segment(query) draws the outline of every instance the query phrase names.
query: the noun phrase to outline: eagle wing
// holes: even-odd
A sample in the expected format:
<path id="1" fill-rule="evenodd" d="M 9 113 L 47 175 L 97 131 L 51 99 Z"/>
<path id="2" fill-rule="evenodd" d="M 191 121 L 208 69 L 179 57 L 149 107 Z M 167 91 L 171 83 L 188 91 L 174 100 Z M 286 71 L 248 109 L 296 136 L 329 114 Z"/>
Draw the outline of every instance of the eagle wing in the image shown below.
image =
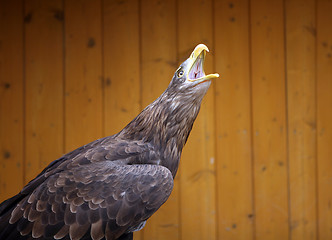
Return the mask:
<path id="1" fill-rule="evenodd" d="M 146 220 L 168 199 L 173 187 L 173 178 L 171 172 L 166 167 L 150 164 L 131 164 L 140 160 L 140 156 L 146 152 L 136 146 L 131 146 L 121 143 L 122 147 L 108 148 L 99 143 L 98 147 L 87 147 L 83 154 L 72 154 L 69 159 L 64 158 L 53 163 L 34 180 L 23 189 L 21 193 L 24 197 L 13 206 L 10 211 L 0 217 L 0 227 L 4 228 L 0 234 L 0 239 L 27 239 L 31 234 L 34 238 L 51 239 L 60 239 L 64 238 L 79 239 L 87 237 L 94 239 L 115 239 L 127 232 L 138 230 L 143 227 Z"/>

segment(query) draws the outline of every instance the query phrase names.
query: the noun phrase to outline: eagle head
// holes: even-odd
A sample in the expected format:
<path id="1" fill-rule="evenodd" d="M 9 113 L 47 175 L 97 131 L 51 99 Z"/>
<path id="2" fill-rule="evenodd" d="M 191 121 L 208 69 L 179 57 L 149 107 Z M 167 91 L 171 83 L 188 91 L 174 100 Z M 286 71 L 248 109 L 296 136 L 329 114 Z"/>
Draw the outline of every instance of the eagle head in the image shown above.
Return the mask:
<path id="1" fill-rule="evenodd" d="M 209 50 L 207 46 L 203 44 L 198 44 L 195 48 L 188 59 L 183 62 L 175 72 L 173 76 L 172 80 L 169 86 L 170 89 L 175 92 L 180 92 L 184 95 L 190 95 L 195 94 L 195 96 L 200 95 L 204 96 L 211 83 L 211 80 L 220 76 L 216 73 L 206 75 L 204 69 L 204 62 L 206 54 Z"/>

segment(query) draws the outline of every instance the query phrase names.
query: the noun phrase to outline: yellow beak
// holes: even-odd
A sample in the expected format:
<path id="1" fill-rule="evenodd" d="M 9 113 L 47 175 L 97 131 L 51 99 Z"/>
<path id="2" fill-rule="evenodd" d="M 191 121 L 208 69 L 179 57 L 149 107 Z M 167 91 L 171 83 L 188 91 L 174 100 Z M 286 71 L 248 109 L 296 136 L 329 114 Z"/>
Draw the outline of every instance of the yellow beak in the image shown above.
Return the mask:
<path id="1" fill-rule="evenodd" d="M 193 51 L 190 56 L 191 62 L 192 60 L 192 65 L 190 68 L 189 72 L 193 70 L 191 69 L 199 64 L 202 66 L 199 66 L 203 72 L 203 76 L 192 78 L 190 78 L 190 74 L 188 72 L 187 80 L 188 80 L 192 82 L 203 82 L 214 78 L 218 78 L 219 76 L 219 74 L 217 73 L 205 75 L 203 68 L 203 64 L 205 59 L 206 52 L 209 52 L 209 50 L 207 46 L 203 44 L 198 44 Z"/>

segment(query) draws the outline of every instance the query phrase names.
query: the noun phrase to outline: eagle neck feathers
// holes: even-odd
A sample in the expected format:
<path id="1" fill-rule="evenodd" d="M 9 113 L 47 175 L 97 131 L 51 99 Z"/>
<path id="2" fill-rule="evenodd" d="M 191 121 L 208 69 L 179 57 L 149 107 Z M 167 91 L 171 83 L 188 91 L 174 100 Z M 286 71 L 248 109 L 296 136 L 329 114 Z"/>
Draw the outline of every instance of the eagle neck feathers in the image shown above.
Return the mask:
<path id="1" fill-rule="evenodd" d="M 160 164 L 168 168 L 172 172 L 174 177 L 177 170 L 182 150 L 187 140 L 195 120 L 199 112 L 202 98 L 194 98 L 189 95 L 183 94 L 176 94 L 176 91 L 168 91 L 168 88 L 161 96 L 148 106 L 122 130 L 117 136 L 128 140 L 139 141 L 152 145 L 160 158 Z"/>

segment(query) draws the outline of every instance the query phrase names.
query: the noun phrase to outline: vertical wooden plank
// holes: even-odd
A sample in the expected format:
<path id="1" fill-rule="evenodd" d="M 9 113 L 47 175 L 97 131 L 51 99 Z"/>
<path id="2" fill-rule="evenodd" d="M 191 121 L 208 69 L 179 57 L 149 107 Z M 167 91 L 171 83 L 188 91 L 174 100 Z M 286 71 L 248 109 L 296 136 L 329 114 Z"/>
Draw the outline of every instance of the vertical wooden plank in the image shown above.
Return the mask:
<path id="1" fill-rule="evenodd" d="M 156 1 L 143 0 L 141 3 L 141 45 L 142 99 L 142 107 L 146 106 L 156 99 L 167 87 L 172 78 L 173 74 L 177 68 L 176 29 L 176 3 L 174 0 L 170 1 Z M 175 240 L 180 238 L 179 233 L 179 182 L 177 177 L 175 183 L 171 196 L 168 200 L 147 223 L 147 225 L 144 229 L 144 239 L 170 239 Z"/>
<path id="2" fill-rule="evenodd" d="M 214 112 L 214 84 L 213 82 L 203 101 L 199 115 L 195 123 L 187 144 L 184 149 L 180 165 L 180 173 L 181 225 L 181 239 L 210 239 L 212 240 L 216 238 L 216 217 L 215 184 L 215 153 Z M 211 51 L 207 56 L 205 67 L 206 74 L 213 71 L 212 67 L 214 51 L 212 39 L 213 30 L 212 1 L 208 0 L 201 1 L 201 0 L 188 1 L 180 0 L 178 3 L 178 47 L 180 62 L 188 58 L 195 46 L 200 43 L 204 43 L 209 47 Z"/>
<path id="3" fill-rule="evenodd" d="M 218 239 L 242 239 L 246 240 L 253 239 L 253 220 L 254 214 L 253 209 L 252 178 L 251 121 L 250 90 L 249 36 L 249 2 L 237 0 L 233 1 L 220 0 L 215 2 L 214 8 L 215 30 L 215 59 L 216 71 L 221 74 L 221 79 L 218 79 L 215 84 L 216 88 L 216 137 L 217 157 L 216 161 L 217 169 L 218 229 Z"/>
<path id="4" fill-rule="evenodd" d="M 139 53 L 140 49 L 139 44 L 139 10 L 138 1 L 103 1 L 103 17 L 104 67 L 104 92 L 105 98 L 104 102 L 105 112 L 105 131 L 106 135 L 110 135 L 119 131 L 139 113 L 140 109 L 140 57 Z"/>
<path id="5" fill-rule="evenodd" d="M 65 1 L 65 43 L 66 47 L 65 56 L 66 59 L 65 64 L 65 144 L 66 152 L 99 138 L 103 136 L 102 121 L 103 102 L 102 95 L 102 80 L 101 29 L 101 1 L 95 1 L 84 0 L 76 1 L 70 1 Z"/>
<path id="6" fill-rule="evenodd" d="M 142 107 L 146 106 L 156 99 L 166 89 L 172 78 L 178 66 L 177 60 L 176 37 L 176 4 L 175 0 L 164 2 L 156 0 L 151 1 L 147 0 L 142 0 L 141 5 L 141 55 L 142 77 L 142 103 Z"/>
<path id="7" fill-rule="evenodd" d="M 139 17 L 139 5 L 137 0 L 133 1 L 109 1 L 103 0 L 103 44 L 104 48 L 103 52 L 104 68 L 104 110 L 105 134 L 110 135 L 116 133 L 120 130 L 136 116 L 141 111 L 140 100 L 140 62 Z M 142 231 L 134 232 L 134 240 L 142 239 Z"/>
<path id="8" fill-rule="evenodd" d="M 318 133 L 317 138 L 318 182 L 318 223 L 319 239 L 332 239 L 332 193 L 331 189 L 332 185 L 332 165 L 331 161 L 332 151 L 331 145 L 332 141 L 332 112 L 331 110 L 332 102 L 332 30 L 331 26 L 332 20 L 332 1 L 322 0 L 318 0 L 317 3 L 317 71 L 317 116 L 318 124 L 317 129 Z"/>
<path id="9" fill-rule="evenodd" d="M 26 120 L 25 124 L 26 140 L 25 144 L 26 154 L 26 177 L 25 181 L 31 180 L 50 162 L 63 154 L 63 6 L 61 0 L 46 1 L 38 0 L 25 1 L 25 4 L 25 58 L 26 88 L 25 98 Z"/>
<path id="10" fill-rule="evenodd" d="M 271 1 L 253 0 L 251 3 L 251 24 L 252 88 L 253 118 L 253 140 L 254 162 L 255 198 L 256 240 L 265 239 L 288 239 L 289 235 L 288 228 L 288 206 L 287 157 L 286 140 L 287 134 L 286 127 L 286 111 L 285 106 L 286 96 L 285 92 L 284 29 L 283 1 Z"/>
<path id="11" fill-rule="evenodd" d="M 286 5 L 286 44 L 287 66 L 288 125 L 289 133 L 288 137 L 289 147 L 289 173 L 290 195 L 290 239 L 316 239 L 316 172 L 316 102 L 315 59 L 316 55 L 315 46 L 316 31 L 315 26 L 315 0 L 287 0 Z"/>
<path id="12" fill-rule="evenodd" d="M 10 197 L 18 192 L 23 185 L 23 126 L 24 122 L 23 105 L 23 1 L 9 1 L 1 0 L 0 3 L 0 117 L 0 202 Z"/>

